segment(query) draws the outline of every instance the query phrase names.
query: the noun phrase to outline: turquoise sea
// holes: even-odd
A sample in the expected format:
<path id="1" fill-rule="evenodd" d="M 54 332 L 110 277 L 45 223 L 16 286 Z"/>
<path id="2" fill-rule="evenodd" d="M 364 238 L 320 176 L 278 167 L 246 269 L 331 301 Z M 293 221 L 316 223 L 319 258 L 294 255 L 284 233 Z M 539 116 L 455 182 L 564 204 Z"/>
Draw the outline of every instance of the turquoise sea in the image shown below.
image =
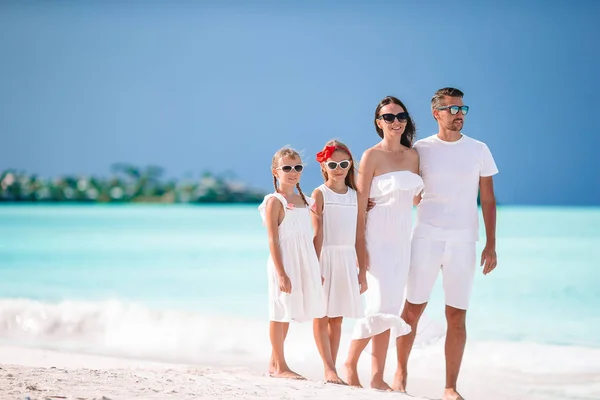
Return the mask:
<path id="1" fill-rule="evenodd" d="M 266 260 L 268 255 L 266 234 L 255 205 L 231 206 L 121 205 L 1 205 L 0 210 L 0 340 L 4 343 L 189 362 L 242 364 L 268 356 Z M 497 367 L 548 373 L 591 374 L 600 377 L 600 260 L 600 208 L 504 207 L 498 209 L 497 249 L 500 265 L 488 277 L 478 272 L 468 318 L 469 346 L 489 353 L 486 359 Z M 443 297 L 439 280 L 427 312 L 432 325 L 443 326 Z M 301 342 L 312 346 L 311 337 L 305 337 L 290 354 L 302 357 Z M 351 329 L 351 321 L 346 321 L 345 330 Z"/>

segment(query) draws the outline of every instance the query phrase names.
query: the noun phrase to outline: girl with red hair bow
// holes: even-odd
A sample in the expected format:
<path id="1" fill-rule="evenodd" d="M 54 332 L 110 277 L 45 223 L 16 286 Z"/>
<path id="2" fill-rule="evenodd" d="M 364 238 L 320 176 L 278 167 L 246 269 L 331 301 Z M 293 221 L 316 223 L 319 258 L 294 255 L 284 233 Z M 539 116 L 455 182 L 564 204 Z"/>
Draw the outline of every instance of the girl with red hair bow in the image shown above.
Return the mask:
<path id="1" fill-rule="evenodd" d="M 326 382 L 345 384 L 337 374 L 335 365 L 340 343 L 342 323 L 344 317 L 353 318 L 361 318 L 364 314 L 360 294 L 367 289 L 366 271 L 359 271 L 355 246 L 357 222 L 357 197 L 354 166 L 351 153 L 346 145 L 336 140 L 330 140 L 317 155 L 325 182 L 313 191 L 311 196 L 315 201 L 316 206 L 312 217 L 315 234 L 314 243 L 319 260 L 324 281 L 323 285 L 326 311 L 325 317 L 314 319 L 313 329 L 316 343 L 324 365 Z"/>

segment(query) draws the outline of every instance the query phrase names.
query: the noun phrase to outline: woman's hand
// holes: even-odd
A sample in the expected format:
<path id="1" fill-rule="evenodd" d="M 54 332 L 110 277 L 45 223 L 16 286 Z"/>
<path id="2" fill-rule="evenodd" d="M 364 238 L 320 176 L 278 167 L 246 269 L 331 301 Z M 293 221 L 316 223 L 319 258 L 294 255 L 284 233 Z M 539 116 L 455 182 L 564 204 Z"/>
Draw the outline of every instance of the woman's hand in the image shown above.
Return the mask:
<path id="1" fill-rule="evenodd" d="M 367 280 L 366 277 L 366 273 L 359 273 L 358 276 L 358 281 L 360 290 L 360 294 L 364 293 L 368 288 Z"/>

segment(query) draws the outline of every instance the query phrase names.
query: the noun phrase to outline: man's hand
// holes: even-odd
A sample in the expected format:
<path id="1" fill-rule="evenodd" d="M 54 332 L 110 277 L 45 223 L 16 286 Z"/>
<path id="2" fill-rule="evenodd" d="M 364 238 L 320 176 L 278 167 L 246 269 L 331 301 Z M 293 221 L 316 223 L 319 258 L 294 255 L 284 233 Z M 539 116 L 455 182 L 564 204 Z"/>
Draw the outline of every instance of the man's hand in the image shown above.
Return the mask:
<path id="1" fill-rule="evenodd" d="M 368 198 L 367 208 L 367 212 L 371 210 L 375 205 L 376 204 L 373 200 L 372 198 Z"/>
<path id="2" fill-rule="evenodd" d="M 494 245 L 486 245 L 482 252 L 480 266 L 484 266 L 483 270 L 483 274 L 486 275 L 491 272 L 496 268 L 497 264 L 497 257 Z"/>

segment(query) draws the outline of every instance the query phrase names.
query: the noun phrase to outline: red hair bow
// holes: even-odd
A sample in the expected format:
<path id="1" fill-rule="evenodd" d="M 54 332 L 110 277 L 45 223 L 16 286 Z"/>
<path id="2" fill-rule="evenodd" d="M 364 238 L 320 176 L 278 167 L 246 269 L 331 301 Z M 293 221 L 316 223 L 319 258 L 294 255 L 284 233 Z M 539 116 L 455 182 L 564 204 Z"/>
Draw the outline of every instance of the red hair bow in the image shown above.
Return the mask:
<path id="1" fill-rule="evenodd" d="M 316 154 L 316 160 L 320 163 L 325 161 L 330 158 L 333 153 L 340 147 L 337 146 L 325 146 L 325 148 L 321 151 Z"/>

